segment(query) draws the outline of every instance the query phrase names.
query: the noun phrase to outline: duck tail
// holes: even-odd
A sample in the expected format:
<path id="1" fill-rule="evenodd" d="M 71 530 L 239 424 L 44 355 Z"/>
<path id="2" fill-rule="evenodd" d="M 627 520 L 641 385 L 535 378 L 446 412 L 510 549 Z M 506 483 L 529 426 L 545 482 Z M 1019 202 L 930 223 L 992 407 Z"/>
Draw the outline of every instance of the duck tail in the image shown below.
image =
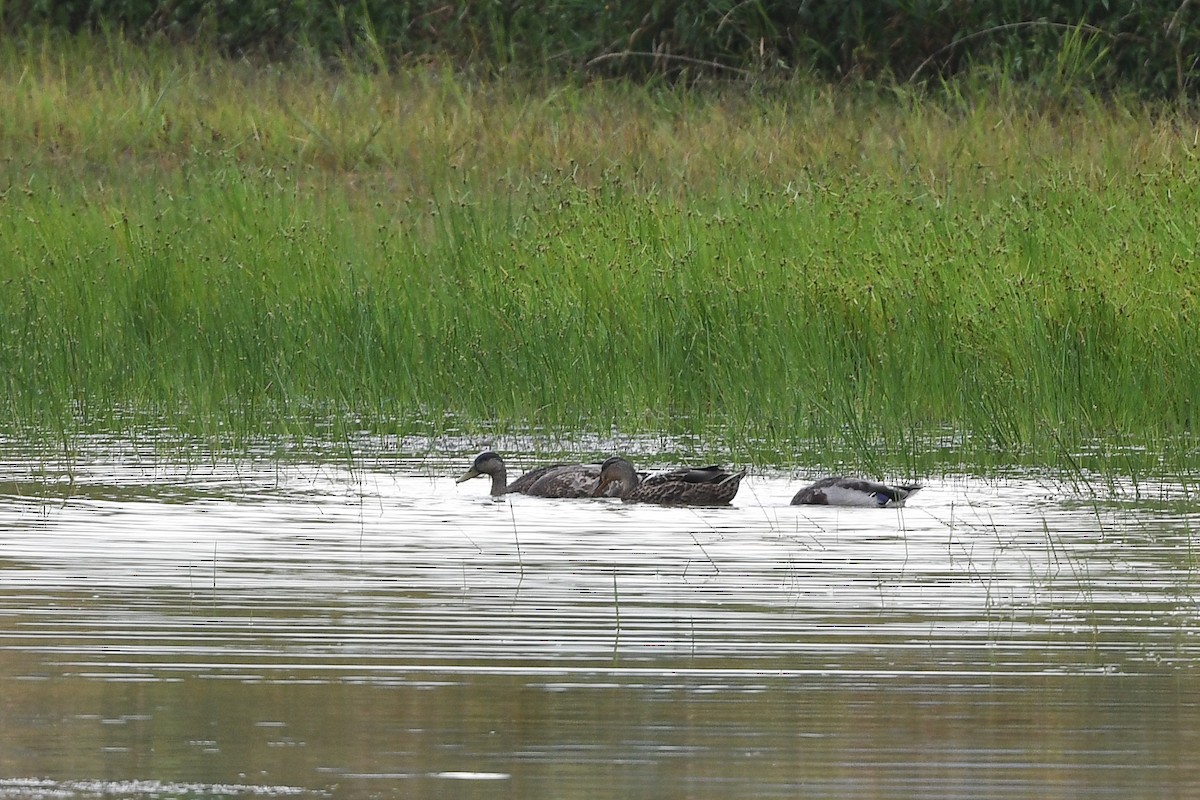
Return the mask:
<path id="1" fill-rule="evenodd" d="M 732 482 L 739 482 L 747 473 L 747 469 L 744 468 L 738 472 L 729 475 L 720 482 L 720 486 Z"/>

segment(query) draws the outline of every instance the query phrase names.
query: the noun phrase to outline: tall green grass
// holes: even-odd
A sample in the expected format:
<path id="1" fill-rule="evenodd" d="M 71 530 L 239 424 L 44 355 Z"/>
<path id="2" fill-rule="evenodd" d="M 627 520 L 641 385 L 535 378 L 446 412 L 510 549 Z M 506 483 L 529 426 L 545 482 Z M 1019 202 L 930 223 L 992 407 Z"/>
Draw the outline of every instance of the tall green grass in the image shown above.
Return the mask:
<path id="1" fill-rule="evenodd" d="M 12 429 L 61 437 L 85 428 L 121 429 L 145 418 L 218 436 L 305 436 L 319 429 L 384 428 L 445 419 L 483 428 L 698 432 L 736 459 L 784 463 L 835 450 L 870 468 L 922 470 L 934 445 L 969 460 L 1077 460 L 1085 447 L 1121 454 L 1132 448 L 1188 464 L 1200 390 L 1200 316 L 1194 270 L 1200 233 L 1197 123 L 1164 107 L 1085 99 L 1071 104 L 956 84 L 933 100 L 897 93 L 849 94 L 805 83 L 761 93 L 596 85 L 474 83 L 437 70 L 387 73 L 298 62 L 286 69 L 213 59 L 195 51 L 155 51 L 75 39 L 8 42 L 0 58 L 0 178 L 3 182 L 0 279 L 0 411 Z"/>

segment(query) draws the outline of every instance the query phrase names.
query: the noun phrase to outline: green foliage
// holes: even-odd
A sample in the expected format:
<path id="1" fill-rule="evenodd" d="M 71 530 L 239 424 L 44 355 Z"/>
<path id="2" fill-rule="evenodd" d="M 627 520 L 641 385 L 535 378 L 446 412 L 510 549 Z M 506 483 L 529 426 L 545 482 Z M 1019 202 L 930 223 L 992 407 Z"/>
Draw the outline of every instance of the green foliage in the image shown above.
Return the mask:
<path id="1" fill-rule="evenodd" d="M 1070 79 L 1090 89 L 1130 91 L 1175 98 L 1195 94 L 1200 63 L 1200 6 L 1185 0 L 1112 3 L 1107 0 L 1007 0 L 995 3 L 949 2 L 942 0 L 816 0 L 809 2 L 711 0 L 645 0 L 629 3 L 565 0 L 537 3 L 485 0 L 453 4 L 429 0 L 333 2 L 326 0 L 176 0 L 166 3 L 131 0 L 20 0 L 3 4 L 0 21 L 10 33 L 40 28 L 76 33 L 87 30 L 120 31 L 129 38 L 212 43 L 228 54 L 263 54 L 276 58 L 311 52 L 341 60 L 364 58 L 376 65 L 435 61 L 481 72 L 513 71 L 560 76 L 583 71 L 590 75 L 669 76 L 686 79 L 710 75 L 771 80 L 809 71 L 831 80 L 899 81 L 944 78 L 972 69 L 1002 70 L 1008 78 L 1047 80 L 1067 69 Z"/>
<path id="2" fill-rule="evenodd" d="M 7 257 L 0 266 L 0 412 L 10 425 L 38 430 L 121 429 L 130 414 L 180 428 L 305 435 L 329 425 L 376 428 L 407 420 L 457 420 L 500 428 L 700 433 L 763 462 L 787 462 L 801 445 L 875 458 L 921 459 L 932 439 L 963 458 L 1073 458 L 1090 442 L 1124 442 L 1186 454 L 1200 399 L 1200 300 L 1192 280 L 1200 233 L 1195 124 L 1161 106 L 1125 102 L 1029 105 L 1016 96 L 948 84 L 944 97 L 838 92 L 800 82 L 768 95 L 612 84 L 582 86 L 460 80 L 441 72 L 256 67 L 187 49 L 141 51 L 117 42 L 76 40 L 72 51 L 48 39 L 40 48 L 0 48 L 0 239 Z"/>

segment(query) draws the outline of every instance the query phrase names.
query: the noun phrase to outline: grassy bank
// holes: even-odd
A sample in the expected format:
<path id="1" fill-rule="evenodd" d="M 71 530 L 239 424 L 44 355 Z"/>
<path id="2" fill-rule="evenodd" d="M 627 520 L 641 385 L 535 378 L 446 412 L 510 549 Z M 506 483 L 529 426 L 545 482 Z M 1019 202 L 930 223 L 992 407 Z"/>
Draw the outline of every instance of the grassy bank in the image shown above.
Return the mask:
<path id="1" fill-rule="evenodd" d="M 1200 152 L 1195 121 L 1157 106 L 954 87 L 935 100 L 895 93 L 849 94 L 811 84 L 689 92 L 608 84 L 536 86 L 469 82 L 441 72 L 253 66 L 186 51 L 151 51 L 78 40 L 4 44 L 0 63 L 0 178 L 3 182 L 0 345 L 3 415 L 14 429 L 66 436 L 82 427 L 117 428 L 143 416 L 220 435 L 301 435 L 320 426 L 384 427 L 448 418 L 480 427 L 702 432 L 736 459 L 786 463 L 823 449 L 918 469 L 931 435 L 972 458 L 1062 459 L 1092 440 L 1132 444 L 1185 463 L 1200 400 L 1200 310 L 1194 275 L 1200 231 Z"/>

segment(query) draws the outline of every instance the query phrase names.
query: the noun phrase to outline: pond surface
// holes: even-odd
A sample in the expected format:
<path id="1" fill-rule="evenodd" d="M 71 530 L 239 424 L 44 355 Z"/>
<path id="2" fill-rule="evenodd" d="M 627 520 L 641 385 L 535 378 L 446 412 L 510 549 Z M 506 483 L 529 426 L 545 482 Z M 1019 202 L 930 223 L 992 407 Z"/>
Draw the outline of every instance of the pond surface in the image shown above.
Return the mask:
<path id="1" fill-rule="evenodd" d="M 815 474 L 752 473 L 731 508 L 695 510 L 515 496 L 491 500 L 484 479 L 454 484 L 473 452 L 357 465 L 237 461 L 188 466 L 112 455 L 63 471 L 9 458 L 0 481 L 0 799 L 63 797 L 948 798 L 1191 797 L 1200 785 L 1200 686 L 1196 552 L 1197 503 L 1184 486 L 1160 485 L 1103 493 L 1035 478 L 930 480 L 905 509 L 790 507 L 792 493 Z M 516 454 L 513 468 L 533 466 L 533 458 Z"/>

